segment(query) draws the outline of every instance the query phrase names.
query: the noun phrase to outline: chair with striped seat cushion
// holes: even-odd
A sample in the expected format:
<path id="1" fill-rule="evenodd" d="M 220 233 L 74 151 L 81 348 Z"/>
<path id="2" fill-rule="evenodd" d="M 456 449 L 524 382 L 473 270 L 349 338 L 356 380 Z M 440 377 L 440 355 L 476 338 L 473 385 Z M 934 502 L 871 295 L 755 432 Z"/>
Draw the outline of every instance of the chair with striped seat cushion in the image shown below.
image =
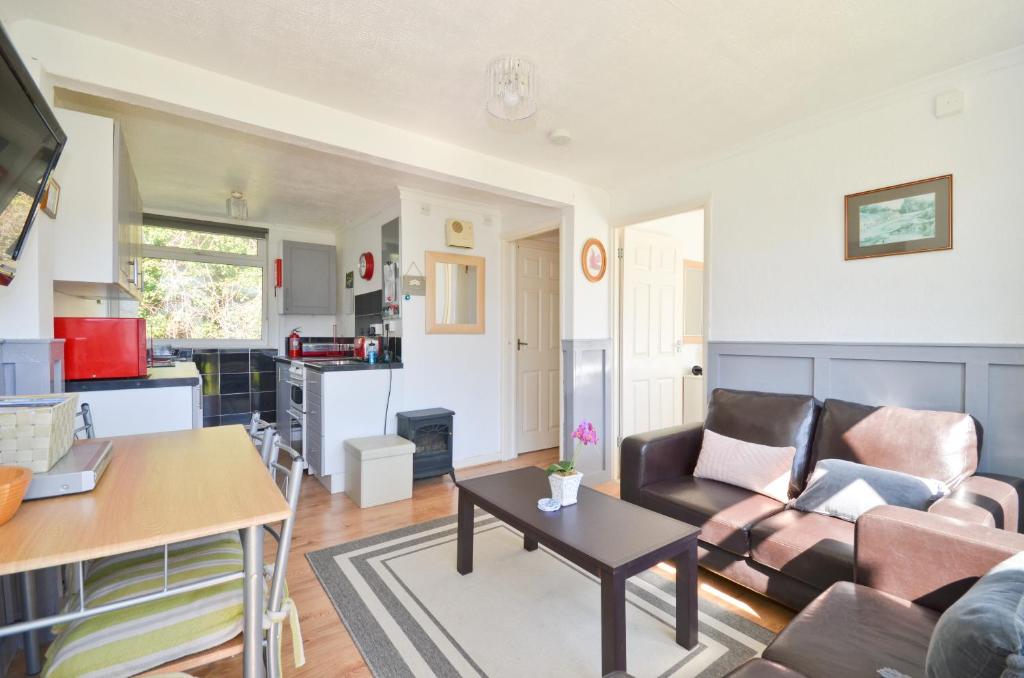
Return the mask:
<path id="1" fill-rule="evenodd" d="M 238 635 L 242 629 L 243 607 L 241 581 L 236 580 L 71 622 L 57 629 L 58 635 L 48 650 L 43 678 L 128 676 L 157 667 L 169 661 L 214 647 Z M 86 571 L 86 608 L 161 591 L 164 585 L 163 548 L 156 548 L 92 561 Z M 238 533 L 231 532 L 169 546 L 168 586 L 175 587 L 242 570 L 242 549 Z M 78 608 L 77 594 L 66 604 L 69 611 Z"/>

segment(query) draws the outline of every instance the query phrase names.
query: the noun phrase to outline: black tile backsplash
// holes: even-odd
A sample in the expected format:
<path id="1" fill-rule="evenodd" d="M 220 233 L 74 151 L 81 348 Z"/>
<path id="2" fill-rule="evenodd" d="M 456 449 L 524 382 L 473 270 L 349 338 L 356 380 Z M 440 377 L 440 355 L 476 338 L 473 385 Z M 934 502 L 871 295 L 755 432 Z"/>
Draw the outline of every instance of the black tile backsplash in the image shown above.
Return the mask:
<path id="1" fill-rule="evenodd" d="M 220 371 L 222 374 L 229 373 L 248 373 L 250 370 L 249 363 L 250 365 L 249 351 L 243 352 L 222 352 L 220 355 Z"/>
<path id="2" fill-rule="evenodd" d="M 250 373 L 222 373 L 220 376 L 220 392 L 222 395 L 231 394 L 250 393 Z"/>
<path id="3" fill-rule="evenodd" d="M 250 393 L 246 393 L 226 395 L 224 394 L 220 395 L 221 411 L 222 415 L 252 413 Z"/>
<path id="4" fill-rule="evenodd" d="M 273 391 L 276 386 L 276 371 L 259 372 L 254 371 L 250 373 L 250 391 L 254 392 L 267 391 Z"/>
<path id="5" fill-rule="evenodd" d="M 254 411 L 259 411 L 262 419 L 272 422 L 276 420 L 276 367 L 274 361 L 277 349 L 195 349 L 193 359 L 203 376 L 203 427 L 236 424 L 248 424 Z"/>

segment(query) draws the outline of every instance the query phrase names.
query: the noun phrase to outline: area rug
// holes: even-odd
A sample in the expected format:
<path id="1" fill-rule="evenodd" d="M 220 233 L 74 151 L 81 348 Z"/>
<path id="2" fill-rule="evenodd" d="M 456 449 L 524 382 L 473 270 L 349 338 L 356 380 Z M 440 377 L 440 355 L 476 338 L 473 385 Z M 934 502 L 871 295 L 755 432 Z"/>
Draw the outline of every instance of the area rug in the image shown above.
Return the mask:
<path id="1" fill-rule="evenodd" d="M 473 573 L 463 577 L 456 572 L 456 520 L 453 516 L 309 553 L 308 560 L 375 677 L 475 676 L 496 678 L 600 676 L 600 586 L 597 578 L 544 548 L 529 553 L 522 548 L 522 534 L 487 514 L 477 513 Z M 648 571 L 627 581 L 627 667 L 633 677 L 721 676 L 761 652 L 774 634 L 706 600 L 699 600 L 699 644 L 690 652 L 674 643 L 674 583 L 655 573 Z"/>

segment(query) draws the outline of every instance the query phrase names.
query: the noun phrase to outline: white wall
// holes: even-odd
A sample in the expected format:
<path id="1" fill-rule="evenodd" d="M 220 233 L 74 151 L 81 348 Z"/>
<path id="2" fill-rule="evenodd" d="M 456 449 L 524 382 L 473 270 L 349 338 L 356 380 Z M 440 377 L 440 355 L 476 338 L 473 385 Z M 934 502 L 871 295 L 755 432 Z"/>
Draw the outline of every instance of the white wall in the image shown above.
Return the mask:
<path id="1" fill-rule="evenodd" d="M 355 332 L 354 305 L 352 314 L 344 311 L 344 279 L 347 272 L 354 272 L 353 294 L 357 295 L 382 289 L 382 237 L 381 226 L 400 216 L 399 202 L 396 195 L 395 204 L 368 218 L 337 233 L 339 265 L 338 325 L 340 336 L 352 337 Z M 359 258 L 362 253 L 368 251 L 374 254 L 374 270 L 370 280 L 365 280 L 359 276 Z"/>
<path id="2" fill-rule="evenodd" d="M 1019 297 L 1024 286 L 1024 193 L 1020 186 L 1024 167 L 1024 51 L 1019 51 L 936 76 L 888 95 L 783 132 L 759 146 L 700 168 L 665 173 L 614 192 L 616 223 L 631 223 L 648 215 L 663 214 L 710 196 L 709 260 L 710 340 L 1024 343 L 1024 304 Z M 843 195 L 948 173 L 954 174 L 953 250 L 844 262 Z M 962 89 L 967 109 L 960 115 L 938 119 L 932 114 L 934 95 L 952 88 Z"/>
<path id="3" fill-rule="evenodd" d="M 636 224 L 632 227 L 670 236 L 676 240 L 684 258 L 688 260 L 704 262 L 704 213 L 703 209 L 698 209 L 680 213 Z"/>
<path id="4" fill-rule="evenodd" d="M 485 258 L 486 271 L 485 334 L 426 334 L 425 297 L 414 296 L 402 306 L 405 409 L 444 407 L 455 411 L 454 459 L 456 467 L 497 460 L 500 456 L 502 339 L 501 289 L 502 259 L 500 211 L 485 206 L 403 189 L 401 204 L 401 268 L 403 273 L 414 261 L 426 274 L 425 251 L 446 251 Z M 449 217 L 473 221 L 476 245 L 472 250 L 445 247 L 444 224 Z M 423 215 L 423 205 L 429 205 L 430 215 Z M 491 217 L 491 226 L 485 225 L 486 216 Z"/>

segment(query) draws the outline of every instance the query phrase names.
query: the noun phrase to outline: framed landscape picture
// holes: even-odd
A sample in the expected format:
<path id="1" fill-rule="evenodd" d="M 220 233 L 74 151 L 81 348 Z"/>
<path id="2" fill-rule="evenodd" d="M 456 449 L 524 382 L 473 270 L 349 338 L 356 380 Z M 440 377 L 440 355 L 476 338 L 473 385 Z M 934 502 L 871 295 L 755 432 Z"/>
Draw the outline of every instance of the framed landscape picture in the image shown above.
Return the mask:
<path id="1" fill-rule="evenodd" d="M 952 249 L 952 175 L 941 176 L 845 196 L 845 260 Z"/>

